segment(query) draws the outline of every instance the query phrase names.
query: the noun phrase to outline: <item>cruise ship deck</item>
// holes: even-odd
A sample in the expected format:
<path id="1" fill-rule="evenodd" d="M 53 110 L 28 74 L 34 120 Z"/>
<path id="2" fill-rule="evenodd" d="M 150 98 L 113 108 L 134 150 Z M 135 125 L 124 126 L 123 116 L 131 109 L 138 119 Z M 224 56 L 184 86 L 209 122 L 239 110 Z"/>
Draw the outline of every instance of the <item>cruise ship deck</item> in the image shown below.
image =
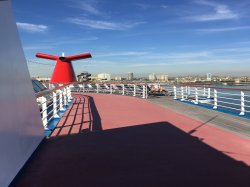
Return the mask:
<path id="1" fill-rule="evenodd" d="M 34 154 L 26 166 L 12 184 L 12 186 L 127 186 L 227 186 L 249 186 L 250 166 L 250 140 L 245 136 L 215 126 L 215 117 L 211 120 L 196 118 L 194 112 L 198 116 L 200 109 L 195 111 L 191 114 L 187 109 L 188 105 L 175 101 L 169 100 L 165 97 L 146 100 L 134 97 L 106 94 L 84 93 L 73 93 L 73 102 L 69 107 L 48 139 L 47 138 Z M 241 120 L 235 117 L 234 121 Z M 156 103 L 160 101 L 162 106 Z M 174 101 L 175 106 L 171 107 Z"/>

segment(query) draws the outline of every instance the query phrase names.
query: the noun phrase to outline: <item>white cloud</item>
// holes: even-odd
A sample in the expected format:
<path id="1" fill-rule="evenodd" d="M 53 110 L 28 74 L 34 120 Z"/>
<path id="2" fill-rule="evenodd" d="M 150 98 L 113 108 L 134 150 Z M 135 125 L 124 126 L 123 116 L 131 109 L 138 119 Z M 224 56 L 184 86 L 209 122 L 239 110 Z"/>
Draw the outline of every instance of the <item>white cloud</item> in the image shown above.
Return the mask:
<path id="1" fill-rule="evenodd" d="M 143 24 L 146 22 L 131 22 L 123 23 L 113 22 L 97 20 L 93 20 L 84 18 L 68 18 L 67 21 L 71 23 L 75 24 L 92 28 L 96 29 L 111 30 L 126 30 L 134 27 L 141 24 Z"/>
<path id="2" fill-rule="evenodd" d="M 232 31 L 241 30 L 245 30 L 250 29 L 250 26 L 241 26 L 237 27 L 233 27 L 219 28 L 213 28 L 203 29 L 199 29 L 196 31 L 207 32 L 223 32 Z"/>
<path id="3" fill-rule="evenodd" d="M 68 6 L 79 9 L 85 11 L 83 12 L 89 14 L 94 15 L 102 15 L 102 12 L 98 9 L 97 4 L 95 1 L 74 1 Z"/>
<path id="4" fill-rule="evenodd" d="M 41 32 L 39 33 L 43 32 L 46 32 L 48 30 L 48 26 L 39 24 L 39 25 L 28 23 L 17 22 L 17 24 L 16 22 L 18 28 L 21 30 L 28 32 L 34 33 L 37 32 Z"/>
<path id="5" fill-rule="evenodd" d="M 79 8 L 91 14 L 98 15 L 102 14 L 101 13 L 93 4 L 91 4 L 84 2 L 80 2 L 80 7 Z"/>
<path id="6" fill-rule="evenodd" d="M 187 19 L 194 21 L 211 21 L 220 20 L 235 19 L 239 17 L 239 15 L 231 10 L 229 8 L 227 5 L 216 3 L 218 2 L 214 2 L 203 0 L 196 0 L 198 1 L 194 1 L 198 4 L 211 7 L 215 10 L 214 11 L 213 13 L 199 15 L 191 16 L 187 17 Z"/>

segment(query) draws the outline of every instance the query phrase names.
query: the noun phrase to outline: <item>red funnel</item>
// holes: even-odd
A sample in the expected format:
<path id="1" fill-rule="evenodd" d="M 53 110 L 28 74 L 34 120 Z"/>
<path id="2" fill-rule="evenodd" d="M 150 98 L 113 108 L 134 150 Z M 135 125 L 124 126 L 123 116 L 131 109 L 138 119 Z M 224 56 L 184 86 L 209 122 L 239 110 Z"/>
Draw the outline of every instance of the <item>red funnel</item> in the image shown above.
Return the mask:
<path id="1" fill-rule="evenodd" d="M 39 53 L 38 54 L 37 52 L 36 57 L 41 58 L 53 60 L 56 60 L 56 65 L 51 78 L 51 82 L 54 83 L 62 83 L 64 84 L 69 83 L 76 82 L 76 79 L 73 67 L 71 61 L 83 59 L 92 57 L 90 53 L 75 55 L 74 56 L 62 57 L 45 54 Z"/>

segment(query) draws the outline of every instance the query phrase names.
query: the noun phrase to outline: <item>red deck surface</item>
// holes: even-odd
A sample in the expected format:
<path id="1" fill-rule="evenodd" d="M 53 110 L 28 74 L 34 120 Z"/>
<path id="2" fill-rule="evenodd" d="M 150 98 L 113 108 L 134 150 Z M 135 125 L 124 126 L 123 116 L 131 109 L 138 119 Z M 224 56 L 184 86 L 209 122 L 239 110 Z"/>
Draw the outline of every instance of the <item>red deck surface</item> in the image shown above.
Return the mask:
<path id="1" fill-rule="evenodd" d="M 233 134 L 189 118 L 154 104 L 142 99 L 124 96 L 93 94 L 74 94 L 74 101 L 61 120 L 51 136 L 34 156 L 32 160 L 15 184 L 17 186 L 155 186 L 250 186 L 250 140 L 239 137 Z"/>

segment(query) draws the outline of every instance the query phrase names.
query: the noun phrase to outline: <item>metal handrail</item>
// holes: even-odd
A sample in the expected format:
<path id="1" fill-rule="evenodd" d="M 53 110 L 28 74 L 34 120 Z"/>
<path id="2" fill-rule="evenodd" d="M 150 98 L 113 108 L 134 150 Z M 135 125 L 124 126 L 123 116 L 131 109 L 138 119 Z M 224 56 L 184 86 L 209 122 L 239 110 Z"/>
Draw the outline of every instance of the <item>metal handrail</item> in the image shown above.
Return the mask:
<path id="1" fill-rule="evenodd" d="M 42 91 L 35 94 L 36 98 L 47 95 L 57 90 L 59 90 L 63 88 L 67 87 L 71 84 L 68 84 L 60 86 L 54 88 Z"/>
<path id="2" fill-rule="evenodd" d="M 143 99 L 147 99 L 148 95 L 147 85 L 143 84 L 126 84 L 126 87 L 125 84 L 108 84 L 104 83 L 102 84 L 98 83 L 95 84 L 74 84 L 80 88 L 80 89 L 71 86 L 71 91 L 82 92 L 87 92 L 102 93 L 117 94 L 134 96 L 142 97 Z"/>
<path id="3" fill-rule="evenodd" d="M 199 86 L 195 87 L 194 85 L 190 86 L 180 86 L 174 85 L 172 90 L 173 90 L 174 95 L 174 99 L 178 99 L 181 101 L 191 101 L 195 104 L 200 104 L 200 103 L 209 105 L 213 105 L 213 109 L 218 109 L 218 107 L 220 107 L 230 109 L 237 111 L 240 111 L 239 115 L 245 115 L 245 113 L 250 111 L 249 110 L 250 106 L 248 106 L 248 103 L 250 103 L 250 100 L 249 95 L 244 94 L 250 92 L 250 89 L 244 89 L 226 88 L 222 88 L 203 86 L 204 87 Z M 238 106 L 241 108 L 236 108 L 232 106 Z M 201 101 L 205 99 L 205 100 L 208 100 L 204 102 Z M 232 93 L 228 92 L 230 91 L 235 91 Z M 234 92 L 237 91 L 239 92 Z M 191 98 L 189 97 L 192 96 Z"/>
<path id="4" fill-rule="evenodd" d="M 52 119 L 59 118 L 59 115 L 58 115 L 60 111 L 65 111 L 65 108 L 69 103 L 72 99 L 71 94 L 71 89 L 70 91 L 69 85 L 64 85 L 55 88 L 40 92 L 36 93 L 37 100 L 38 104 L 39 109 L 40 107 L 40 112 L 43 124 L 45 130 L 48 130 L 49 128 L 49 124 Z"/>
<path id="5" fill-rule="evenodd" d="M 207 88 L 219 90 L 230 90 L 239 91 L 250 92 L 250 89 L 248 89 L 242 88 L 244 89 L 238 88 L 225 88 L 213 86 L 200 85 L 186 84 L 176 84 L 172 86 L 184 87 L 189 86 L 187 87 L 202 88 Z"/>

